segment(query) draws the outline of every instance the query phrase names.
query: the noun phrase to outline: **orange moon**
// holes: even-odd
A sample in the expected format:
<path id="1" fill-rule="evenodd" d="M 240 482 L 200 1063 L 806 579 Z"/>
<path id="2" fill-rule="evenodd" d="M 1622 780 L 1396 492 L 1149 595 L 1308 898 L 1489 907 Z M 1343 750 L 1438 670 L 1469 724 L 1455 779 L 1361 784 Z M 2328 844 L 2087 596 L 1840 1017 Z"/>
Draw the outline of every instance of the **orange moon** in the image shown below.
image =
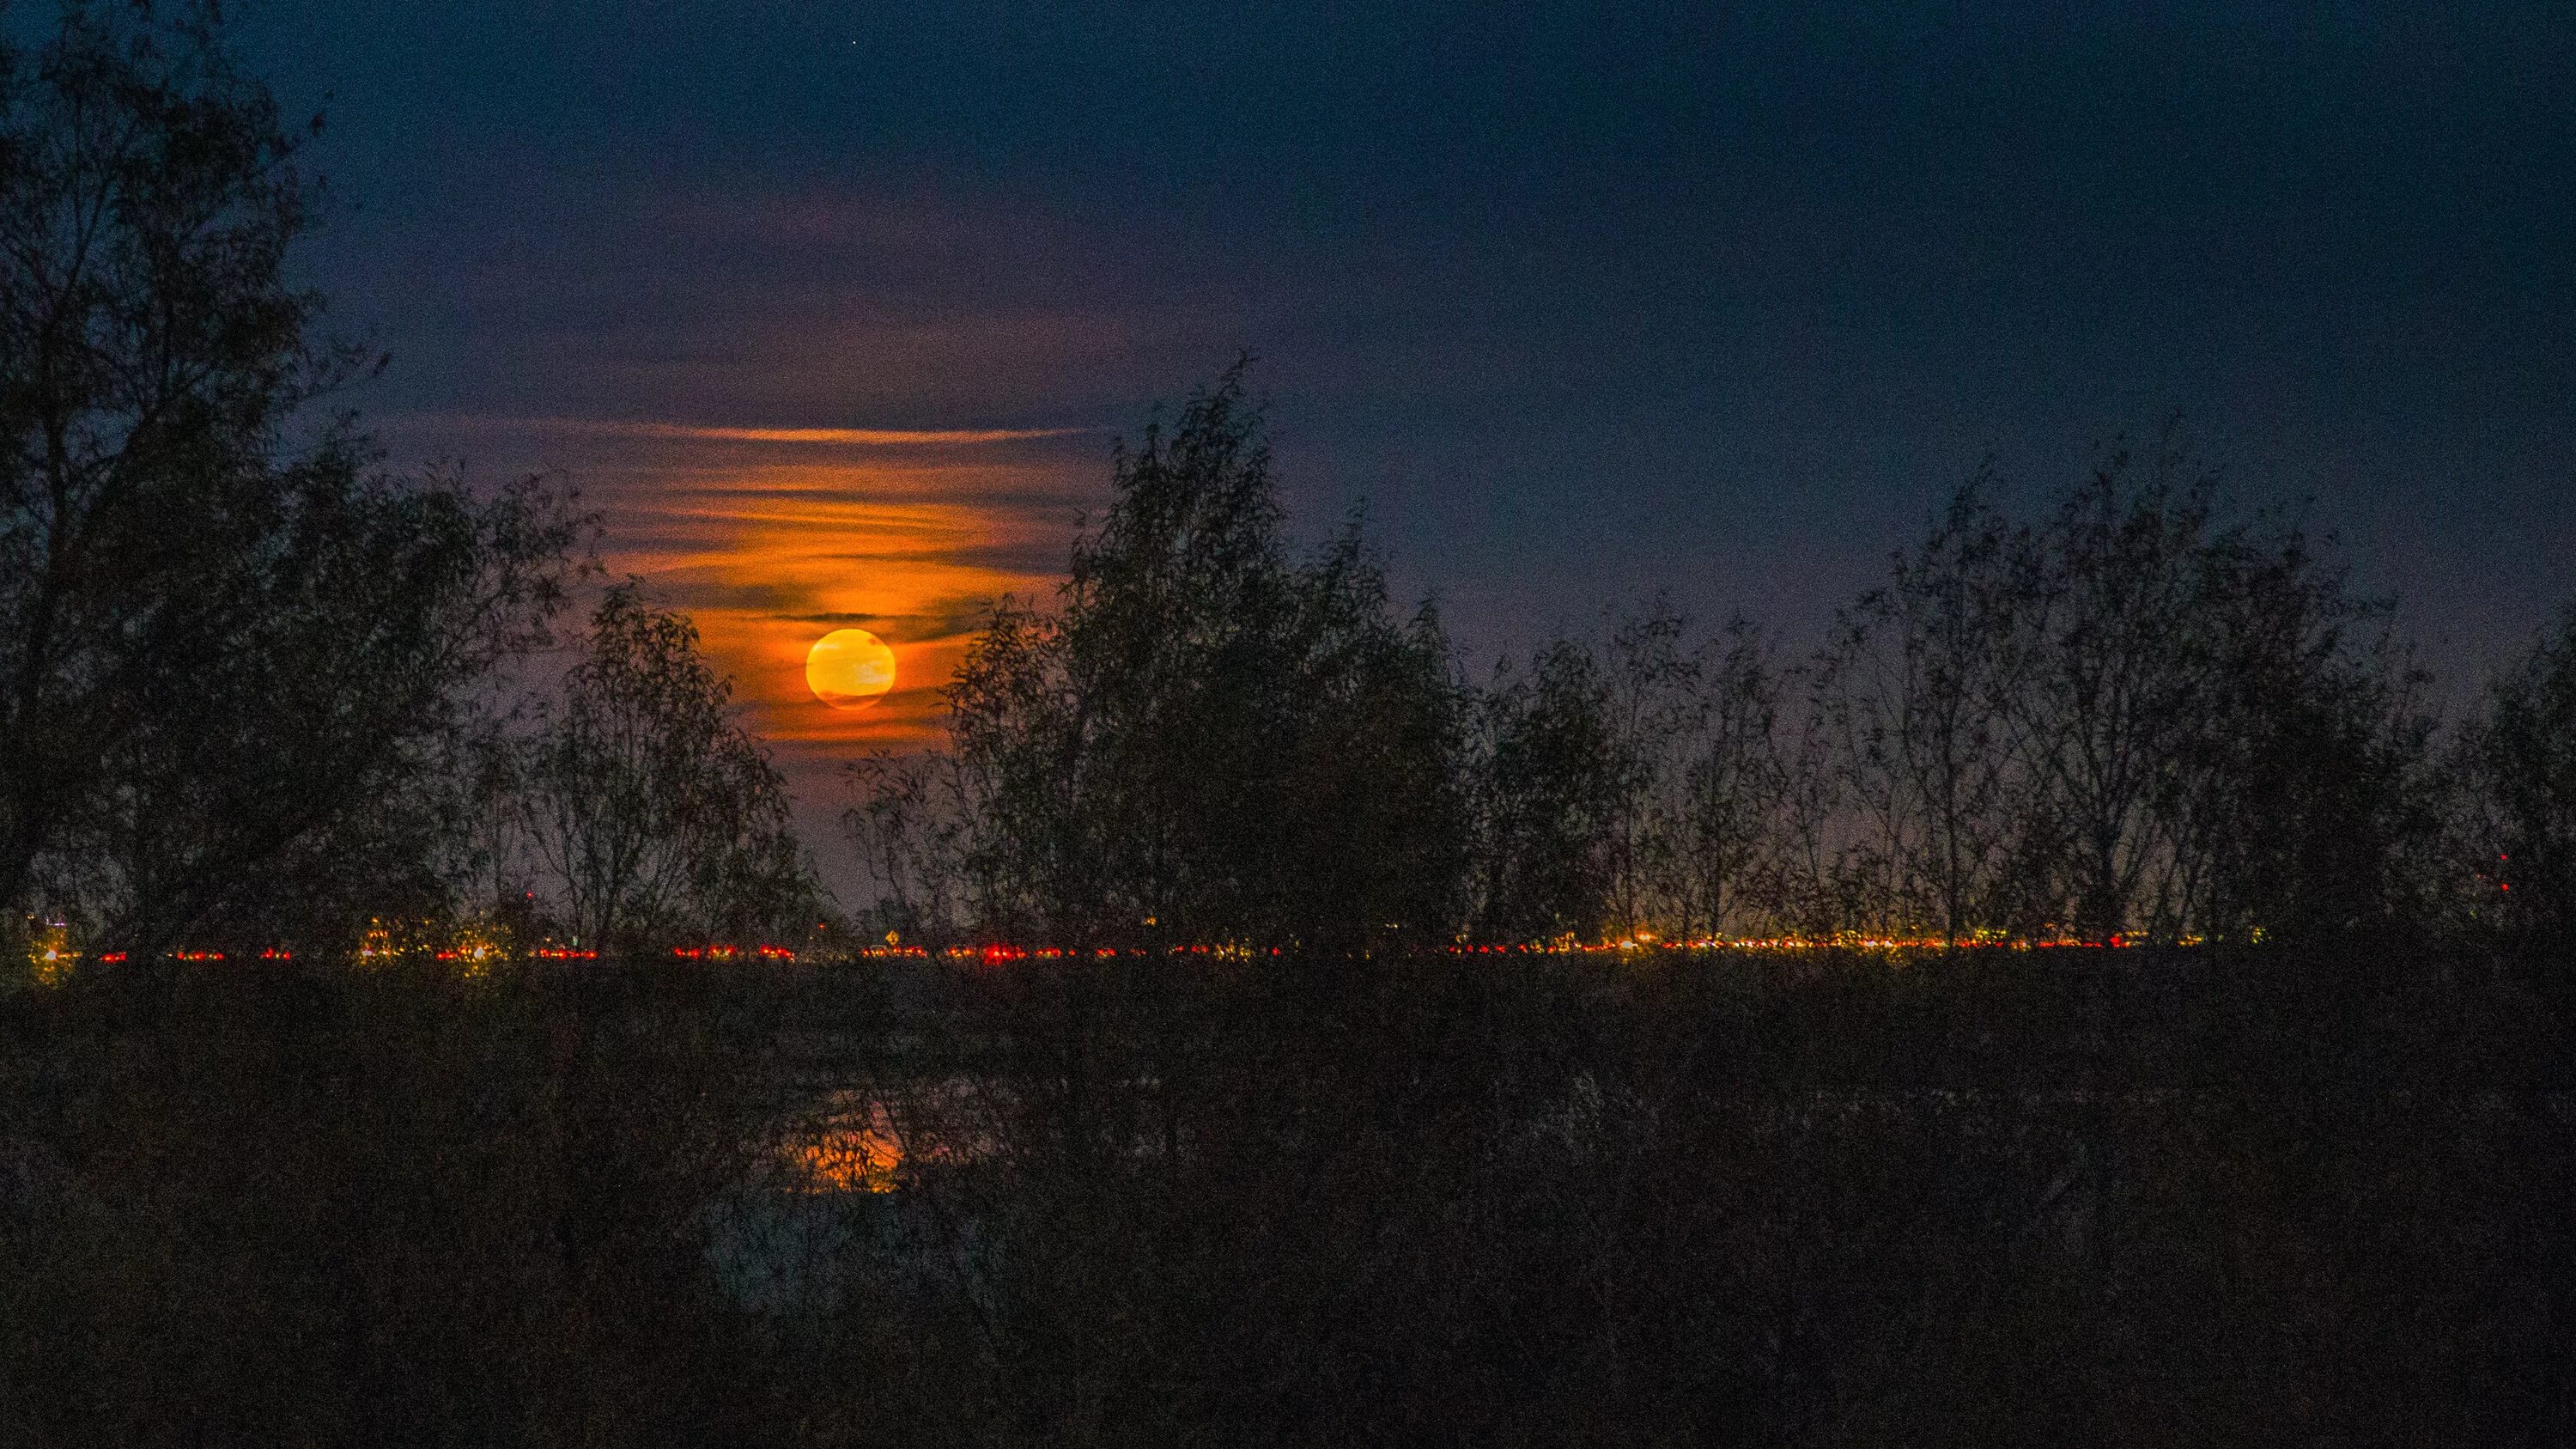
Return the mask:
<path id="1" fill-rule="evenodd" d="M 831 632 L 814 643 L 807 657 L 806 676 L 810 688 L 823 703 L 838 709 L 859 709 L 874 704 L 892 688 L 897 673 L 894 652 L 873 633 L 860 629 L 842 629 Z"/>

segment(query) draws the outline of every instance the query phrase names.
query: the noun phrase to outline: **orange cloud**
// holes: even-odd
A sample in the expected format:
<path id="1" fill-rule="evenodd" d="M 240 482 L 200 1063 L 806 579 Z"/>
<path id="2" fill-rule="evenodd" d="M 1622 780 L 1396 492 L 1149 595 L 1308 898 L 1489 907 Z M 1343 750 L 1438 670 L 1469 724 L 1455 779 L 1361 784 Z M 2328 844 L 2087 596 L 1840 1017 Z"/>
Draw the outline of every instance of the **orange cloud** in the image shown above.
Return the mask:
<path id="1" fill-rule="evenodd" d="M 767 429 L 540 419 L 484 421 L 475 431 L 577 436 L 570 472 L 604 522 L 603 557 L 612 573 L 639 575 L 664 602 L 693 616 L 711 659 L 732 678 L 754 729 L 780 749 L 783 765 L 807 784 L 872 748 L 920 748 L 939 742 L 940 691 L 996 596 L 1049 595 L 1060 580 L 1079 512 L 1095 498 L 1106 471 L 1084 429 L 921 430 Z M 881 703 L 856 711 L 828 708 L 806 686 L 803 663 L 815 639 L 845 626 L 869 629 L 895 649 L 898 683 Z"/>
<path id="2" fill-rule="evenodd" d="M 441 420 L 465 428 L 504 428 L 517 431 L 679 441 L 743 442 L 878 447 L 939 447 L 1039 440 L 1077 436 L 1093 430 L 1072 428 L 1026 429 L 936 430 L 706 426 L 662 422 L 551 417 L 500 419 L 460 415 Z"/>
<path id="3" fill-rule="evenodd" d="M 849 873 L 837 841 L 842 766 L 872 750 L 932 748 L 943 742 L 941 693 L 997 595 L 1053 597 L 1080 514 L 1105 502 L 1105 449 L 1092 429 L 781 429 L 561 419 L 474 418 L 414 415 L 401 426 L 493 463 L 561 468 L 603 521 L 602 558 L 613 575 L 640 575 L 657 599 L 692 616 L 711 661 L 732 680 L 748 726 L 771 745 L 797 799 L 801 826 L 835 881 Z M 814 696 L 804 677 L 807 652 L 827 632 L 864 627 L 896 652 L 897 684 L 876 706 L 836 710 Z"/>

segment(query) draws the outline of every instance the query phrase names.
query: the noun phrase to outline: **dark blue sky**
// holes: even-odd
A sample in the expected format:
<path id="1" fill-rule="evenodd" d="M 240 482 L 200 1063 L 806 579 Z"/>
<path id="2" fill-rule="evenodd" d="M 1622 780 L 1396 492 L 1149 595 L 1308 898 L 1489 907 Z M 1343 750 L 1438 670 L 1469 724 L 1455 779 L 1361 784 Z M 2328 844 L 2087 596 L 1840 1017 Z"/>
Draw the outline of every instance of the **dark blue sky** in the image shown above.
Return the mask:
<path id="1" fill-rule="evenodd" d="M 1517 643 L 1651 588 L 1711 616 L 1739 609 L 1805 637 L 1986 453 L 2031 493 L 2073 477 L 2099 438 L 2183 414 L 2213 461 L 2255 498 L 2310 494 L 2369 584 L 2401 591 L 2431 663 L 2470 674 L 2576 593 L 2576 16 L 2568 4 L 1515 7 L 1376 4 L 1234 7 L 620 3 L 244 3 L 244 51 L 300 107 L 332 97 L 319 162 L 354 206 L 310 254 L 342 320 L 394 354 L 390 376 L 358 398 L 402 453 L 461 452 L 487 472 L 547 460 L 592 475 L 613 531 L 654 487 L 654 461 L 495 426 L 493 419 L 568 418 L 740 427 L 1091 428 L 1043 460 L 1065 480 L 996 502 L 1060 522 L 1104 488 L 1106 439 L 1251 349 L 1300 519 L 1317 532 L 1361 496 L 1408 585 L 1438 589 L 1472 644 Z"/>

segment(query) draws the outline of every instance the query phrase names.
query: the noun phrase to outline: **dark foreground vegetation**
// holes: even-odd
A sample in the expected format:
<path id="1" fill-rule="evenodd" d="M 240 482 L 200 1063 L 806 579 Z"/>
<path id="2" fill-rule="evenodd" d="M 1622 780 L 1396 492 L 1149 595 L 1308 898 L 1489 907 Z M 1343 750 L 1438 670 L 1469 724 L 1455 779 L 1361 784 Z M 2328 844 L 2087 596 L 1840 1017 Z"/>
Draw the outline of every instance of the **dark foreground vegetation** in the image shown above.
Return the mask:
<path id="1" fill-rule="evenodd" d="M 2567 976 L 2492 957 L 2202 952 L 1834 953 L 1206 963 L 1148 959 L 1016 967 L 522 968 L 472 980 L 418 970 L 201 971 L 97 979 L 0 1005 L 0 1442 L 123 1443 L 1351 1444 L 2559 1444 L 2575 1433 L 2576 1141 Z M 798 1169 L 857 1122 L 904 1159 L 871 1183 Z"/>

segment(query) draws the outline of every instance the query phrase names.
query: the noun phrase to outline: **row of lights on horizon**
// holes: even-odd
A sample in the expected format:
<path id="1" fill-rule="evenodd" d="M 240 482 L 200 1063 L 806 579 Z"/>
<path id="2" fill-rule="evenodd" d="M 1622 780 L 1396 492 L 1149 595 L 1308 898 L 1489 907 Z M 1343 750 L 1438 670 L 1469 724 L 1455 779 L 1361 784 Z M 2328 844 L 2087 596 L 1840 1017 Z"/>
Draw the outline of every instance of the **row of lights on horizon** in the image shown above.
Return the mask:
<path id="1" fill-rule="evenodd" d="M 1862 935 L 1662 938 L 1648 931 L 1586 943 L 1569 938 L 1507 943 L 1455 942 L 1441 949 L 1449 955 L 1586 955 L 1691 952 L 1803 952 L 1825 950 L 1900 952 L 1984 950 L 2124 949 L 2148 944 L 2134 935 L 2114 934 L 2105 939 L 2008 937 L 1992 932 L 1961 938 Z M 998 965 L 1027 960 L 1100 959 L 1185 956 L 1234 961 L 1283 956 L 1286 950 L 1237 942 L 1146 947 L 1033 947 L 1004 942 L 936 947 L 904 944 L 898 932 L 887 932 L 883 942 L 846 953 L 851 959 L 930 959 Z M 590 961 L 601 957 L 596 949 L 548 942 L 520 953 L 504 941 L 469 931 L 447 946 L 431 949 L 401 944 L 379 925 L 350 956 L 365 965 L 424 958 L 476 968 L 515 960 Z M 798 949 L 772 943 L 709 943 L 670 948 L 670 960 L 791 963 L 801 958 Z M 31 939 L 28 958 L 40 979 L 57 978 L 85 958 L 69 945 L 67 928 L 57 921 Z M 182 948 L 162 952 L 163 959 L 195 963 L 232 960 L 223 950 Z M 272 946 L 242 958 L 271 962 L 293 962 L 294 950 Z M 125 963 L 130 953 L 120 950 L 98 954 L 100 964 Z M 2205 944 L 2203 937 L 2192 934 L 2171 943 L 2187 947 Z"/>

